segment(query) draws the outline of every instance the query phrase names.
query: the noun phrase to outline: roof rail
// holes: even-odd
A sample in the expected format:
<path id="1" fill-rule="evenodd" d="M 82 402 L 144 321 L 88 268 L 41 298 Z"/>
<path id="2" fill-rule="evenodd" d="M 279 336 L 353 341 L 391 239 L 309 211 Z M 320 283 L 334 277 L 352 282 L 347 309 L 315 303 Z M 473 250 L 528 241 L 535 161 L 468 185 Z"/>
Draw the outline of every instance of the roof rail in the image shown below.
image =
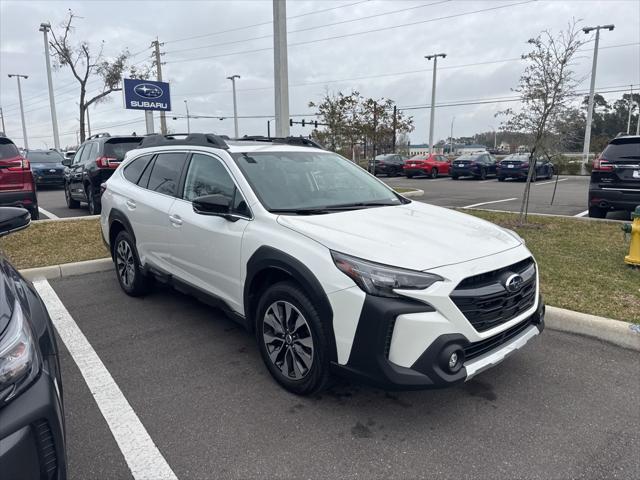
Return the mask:
<path id="1" fill-rule="evenodd" d="M 110 137 L 110 134 L 107 132 L 102 132 L 90 136 L 85 140 L 91 140 L 96 138 L 109 137 Z"/>
<path id="2" fill-rule="evenodd" d="M 188 145 L 212 147 L 224 149 L 229 148 L 224 139 L 217 135 L 213 134 L 195 133 L 186 134 L 170 134 L 166 135 L 156 134 L 145 135 L 137 148 L 143 148 L 159 146 L 167 146 Z"/>
<path id="3" fill-rule="evenodd" d="M 276 137 L 254 136 L 249 136 L 245 135 L 244 137 L 234 139 L 232 140 L 239 141 L 246 141 L 267 142 L 284 144 L 298 146 L 304 146 L 322 149 L 326 149 L 322 145 L 318 143 L 313 140 L 301 136 L 299 137 L 290 136 L 286 137 Z"/>

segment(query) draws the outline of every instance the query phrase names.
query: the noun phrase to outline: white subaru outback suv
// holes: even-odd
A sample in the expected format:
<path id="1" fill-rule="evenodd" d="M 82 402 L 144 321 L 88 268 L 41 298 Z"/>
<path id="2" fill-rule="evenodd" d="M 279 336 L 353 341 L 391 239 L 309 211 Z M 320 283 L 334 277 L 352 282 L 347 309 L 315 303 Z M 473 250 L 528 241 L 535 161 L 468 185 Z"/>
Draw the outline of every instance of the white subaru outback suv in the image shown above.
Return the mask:
<path id="1" fill-rule="evenodd" d="M 148 136 L 128 156 L 103 187 L 101 223 L 103 237 L 112 254 L 121 288 L 129 295 L 143 295 L 156 279 L 219 307 L 256 335 L 258 347 L 269 372 L 283 387 L 298 394 L 309 394 L 324 389 L 333 373 L 358 378 L 386 389 L 432 388 L 459 384 L 501 361 L 544 330 L 544 314 L 536 263 L 519 235 L 469 215 L 405 199 L 354 163 L 305 139 L 250 137 L 234 141 L 210 134 L 193 134 L 186 136 Z"/>

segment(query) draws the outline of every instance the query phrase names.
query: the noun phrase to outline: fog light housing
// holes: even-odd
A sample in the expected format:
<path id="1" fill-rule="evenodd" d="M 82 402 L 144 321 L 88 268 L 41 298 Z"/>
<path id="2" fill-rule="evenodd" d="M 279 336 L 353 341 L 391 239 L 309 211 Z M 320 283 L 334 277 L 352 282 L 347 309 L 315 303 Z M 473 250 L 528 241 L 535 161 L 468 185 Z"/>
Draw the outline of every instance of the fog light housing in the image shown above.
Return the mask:
<path id="1" fill-rule="evenodd" d="M 454 370 L 458 363 L 458 354 L 455 352 L 451 354 L 448 365 L 450 370 Z"/>
<path id="2" fill-rule="evenodd" d="M 440 364 L 443 369 L 450 374 L 456 374 L 462 369 L 464 361 L 464 352 L 459 345 L 454 344 L 448 346 L 442 350 L 440 357 Z"/>

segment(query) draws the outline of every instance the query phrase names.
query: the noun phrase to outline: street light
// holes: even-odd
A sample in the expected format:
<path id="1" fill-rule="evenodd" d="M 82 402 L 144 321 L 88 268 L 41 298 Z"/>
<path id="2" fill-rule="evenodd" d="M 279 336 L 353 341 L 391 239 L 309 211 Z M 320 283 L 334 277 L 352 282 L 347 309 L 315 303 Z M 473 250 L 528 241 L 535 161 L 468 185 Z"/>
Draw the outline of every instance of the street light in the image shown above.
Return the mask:
<path id="1" fill-rule="evenodd" d="M 599 45 L 600 30 L 605 29 L 611 31 L 616 27 L 612 24 L 607 25 L 591 27 L 586 27 L 582 29 L 585 34 L 588 34 L 594 30 L 596 31 L 594 50 L 591 77 L 590 88 L 586 126 L 583 151 L 583 164 L 587 163 L 590 147 L 590 142 L 592 118 L 594 103 L 594 94 L 596 73 L 598 49 Z"/>
<path id="2" fill-rule="evenodd" d="M 39 31 L 43 32 L 44 40 L 45 57 L 47 74 L 50 104 L 50 110 L 52 121 L 54 144 L 56 150 L 60 150 L 59 134 L 57 120 L 55 101 L 53 92 L 53 88 L 51 70 L 49 50 L 48 33 L 51 27 L 49 23 L 41 23 L 40 26 Z"/>
<path id="3" fill-rule="evenodd" d="M 494 151 L 497 147 L 497 131 L 493 125 L 488 125 L 492 130 L 494 133 Z"/>
<path id="4" fill-rule="evenodd" d="M 240 75 L 235 74 L 226 78 L 232 81 L 233 98 L 234 121 L 235 138 L 239 138 L 238 127 L 237 105 L 235 79 L 241 79 Z"/>
<path id="5" fill-rule="evenodd" d="M 187 125 L 187 129 L 189 135 L 190 133 L 190 117 L 188 105 L 188 101 L 185 99 L 184 101 L 186 110 Z"/>
<path id="6" fill-rule="evenodd" d="M 440 57 L 445 58 L 447 54 L 441 53 L 426 55 L 424 58 L 428 60 L 434 60 L 432 82 L 431 110 L 430 115 L 429 143 L 429 154 L 431 155 L 433 152 L 433 140 L 434 126 L 435 104 L 436 82 L 437 58 Z"/>
<path id="7" fill-rule="evenodd" d="M 453 116 L 451 123 L 450 136 L 450 148 L 449 155 L 453 155 L 453 130 L 455 119 L 457 117 Z"/>
<path id="8" fill-rule="evenodd" d="M 28 150 L 28 142 L 26 128 L 24 113 L 22 96 L 21 89 L 21 85 L 20 78 L 28 79 L 28 75 L 14 74 L 8 74 L 8 78 L 16 77 L 17 79 L 18 92 L 19 96 L 19 101 L 21 116 L 23 135 L 24 148 Z"/>

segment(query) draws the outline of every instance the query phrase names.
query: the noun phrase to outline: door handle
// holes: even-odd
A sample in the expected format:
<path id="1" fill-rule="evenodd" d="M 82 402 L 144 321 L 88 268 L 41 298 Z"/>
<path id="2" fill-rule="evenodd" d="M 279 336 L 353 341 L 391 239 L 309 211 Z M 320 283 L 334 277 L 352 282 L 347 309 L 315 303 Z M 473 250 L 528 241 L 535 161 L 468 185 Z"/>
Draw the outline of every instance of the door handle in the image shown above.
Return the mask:
<path id="1" fill-rule="evenodd" d="M 175 225 L 178 226 L 182 225 L 183 222 L 180 216 L 178 215 L 170 215 L 169 218 L 170 222 Z"/>
<path id="2" fill-rule="evenodd" d="M 130 200 L 126 200 L 126 205 L 131 209 L 135 209 L 136 207 L 136 203 L 134 201 Z"/>

